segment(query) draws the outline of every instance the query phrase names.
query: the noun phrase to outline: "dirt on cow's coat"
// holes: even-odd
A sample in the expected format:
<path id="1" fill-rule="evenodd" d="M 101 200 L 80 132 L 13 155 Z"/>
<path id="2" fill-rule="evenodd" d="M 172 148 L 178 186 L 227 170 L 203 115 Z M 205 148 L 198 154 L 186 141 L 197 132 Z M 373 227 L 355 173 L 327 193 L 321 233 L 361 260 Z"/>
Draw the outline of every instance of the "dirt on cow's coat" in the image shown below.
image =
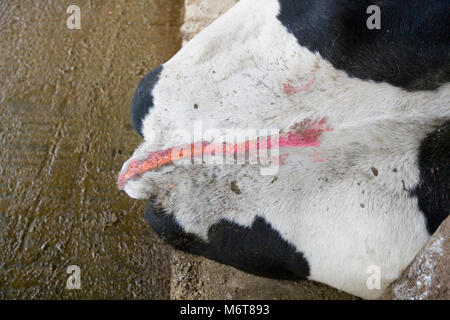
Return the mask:
<path id="1" fill-rule="evenodd" d="M 114 0 L 79 0 L 75 2 L 81 8 L 81 30 L 71 30 L 66 26 L 68 1 L 0 1 L 0 255 L 0 299 L 29 298 L 53 299 L 66 298 L 155 298 L 162 299 L 170 297 L 170 258 L 172 251 L 155 236 L 144 220 L 143 213 L 146 203 L 130 199 L 116 189 L 116 178 L 122 164 L 132 153 L 141 140 L 131 127 L 129 119 L 129 106 L 138 82 L 148 72 L 171 57 L 181 46 L 180 28 L 183 18 L 183 0 Z M 67 269 L 70 265 L 80 266 L 81 275 L 81 290 L 70 290 L 66 288 L 68 276 Z"/>

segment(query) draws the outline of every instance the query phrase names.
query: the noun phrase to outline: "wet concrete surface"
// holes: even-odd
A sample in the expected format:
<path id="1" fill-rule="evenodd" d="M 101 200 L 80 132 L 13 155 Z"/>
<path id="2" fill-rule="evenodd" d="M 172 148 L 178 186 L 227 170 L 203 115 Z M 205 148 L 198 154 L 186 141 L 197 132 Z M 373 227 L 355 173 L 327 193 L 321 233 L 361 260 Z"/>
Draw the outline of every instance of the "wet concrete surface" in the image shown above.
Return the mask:
<path id="1" fill-rule="evenodd" d="M 170 256 L 173 252 L 155 236 L 144 220 L 143 213 L 146 203 L 133 200 L 117 190 L 115 183 L 120 167 L 141 141 L 129 122 L 129 105 L 138 82 L 146 73 L 171 57 L 182 46 L 179 31 L 183 18 L 183 0 L 154 0 L 76 1 L 81 9 L 81 30 L 69 30 L 66 26 L 67 8 L 72 2 L 52 0 L 20 1 L 0 1 L 0 273 L 0 299 L 58 299 L 62 298 L 129 299 L 134 298 L 165 299 L 170 297 Z M 67 270 L 68 265 L 78 265 L 81 269 L 81 290 L 66 290 Z"/>

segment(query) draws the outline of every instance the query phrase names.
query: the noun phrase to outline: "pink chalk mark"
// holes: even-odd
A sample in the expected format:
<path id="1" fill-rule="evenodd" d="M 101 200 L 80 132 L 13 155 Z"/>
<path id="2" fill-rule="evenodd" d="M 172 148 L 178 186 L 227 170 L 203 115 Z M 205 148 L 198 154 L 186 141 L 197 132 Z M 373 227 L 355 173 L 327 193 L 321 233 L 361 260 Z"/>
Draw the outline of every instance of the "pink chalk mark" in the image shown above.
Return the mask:
<path id="1" fill-rule="evenodd" d="M 319 157 L 323 154 L 321 152 L 315 151 L 313 154 L 314 159 L 312 161 L 315 163 L 322 163 L 328 161 L 324 158 Z"/>
<path id="2" fill-rule="evenodd" d="M 215 151 L 220 150 L 225 154 L 244 154 L 248 152 L 253 152 L 257 153 L 261 150 L 268 150 L 272 149 L 272 140 L 276 141 L 278 137 L 278 148 L 320 147 L 319 137 L 325 132 L 333 131 L 327 124 L 327 120 L 323 119 L 317 122 L 313 122 L 309 118 L 299 123 L 294 124 L 287 133 L 276 136 L 264 138 L 259 138 L 255 141 L 248 141 L 236 144 L 226 143 L 212 145 L 206 142 L 200 142 L 173 147 L 160 151 L 150 152 L 145 160 L 135 160 L 131 161 L 127 169 L 119 178 L 117 183 L 119 188 L 123 190 L 127 182 L 149 171 L 155 170 L 161 167 L 182 159 L 194 158 L 203 158 L 205 152 L 211 152 L 205 155 L 215 155 Z"/>
<path id="3" fill-rule="evenodd" d="M 288 83 L 283 83 L 283 91 L 287 96 L 291 96 L 297 94 L 306 92 L 312 88 L 316 81 L 316 73 L 319 68 L 320 67 L 316 64 L 311 72 L 312 77 L 310 81 L 305 84 L 300 86 L 296 86 L 292 85 L 293 81 L 288 79 Z"/>
<path id="4" fill-rule="evenodd" d="M 291 96 L 296 94 L 305 92 L 309 90 L 314 84 L 315 83 L 315 79 L 312 79 L 311 81 L 306 84 L 299 87 L 295 87 L 289 83 L 284 83 L 283 86 L 283 91 L 286 95 Z"/>

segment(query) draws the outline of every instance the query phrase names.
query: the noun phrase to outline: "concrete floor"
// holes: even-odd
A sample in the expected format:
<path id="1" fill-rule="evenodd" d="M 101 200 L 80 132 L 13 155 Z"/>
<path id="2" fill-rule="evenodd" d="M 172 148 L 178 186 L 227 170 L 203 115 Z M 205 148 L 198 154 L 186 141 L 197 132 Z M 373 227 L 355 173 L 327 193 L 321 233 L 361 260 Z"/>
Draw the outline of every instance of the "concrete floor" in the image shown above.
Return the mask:
<path id="1" fill-rule="evenodd" d="M 180 28 L 183 18 L 183 2 L 179 0 L 114 0 L 77 0 L 81 10 L 81 30 L 69 30 L 66 26 L 68 4 L 63 1 L 4 1 L 0 2 L 0 203 L 0 299 L 118 298 L 123 299 L 139 298 L 164 299 L 170 297 L 170 257 L 173 252 L 154 235 L 142 217 L 146 203 L 132 200 L 116 189 L 116 177 L 122 165 L 140 141 L 129 122 L 129 106 L 138 82 L 146 73 L 171 57 L 181 46 Z M 66 290 L 67 270 L 68 265 L 78 265 L 81 269 L 81 290 Z"/>

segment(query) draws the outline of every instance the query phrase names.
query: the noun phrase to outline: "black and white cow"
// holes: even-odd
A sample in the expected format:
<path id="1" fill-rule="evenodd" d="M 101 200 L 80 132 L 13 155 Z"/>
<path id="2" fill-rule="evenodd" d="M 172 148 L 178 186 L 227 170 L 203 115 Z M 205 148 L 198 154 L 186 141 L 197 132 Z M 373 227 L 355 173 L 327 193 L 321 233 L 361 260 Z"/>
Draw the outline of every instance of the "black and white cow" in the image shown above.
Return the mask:
<path id="1" fill-rule="evenodd" d="M 365 298 L 377 298 L 412 260 L 450 211 L 450 0 L 241 0 L 237 5 L 198 35 L 170 60 L 144 77 L 137 89 L 132 105 L 132 123 L 145 140 L 123 167 L 122 176 L 160 150 L 196 141 L 186 132 L 203 131 L 220 133 L 200 139 L 210 144 L 228 142 L 224 132 L 228 128 L 279 129 L 282 134 L 299 128 L 300 135 L 311 131 L 316 144 L 291 148 L 280 145 L 279 168 L 275 175 L 261 175 L 260 165 L 231 163 L 212 165 L 203 161 L 170 161 L 163 166 L 149 166 L 120 182 L 120 187 L 135 199 L 151 199 L 145 214 L 154 230 L 175 248 L 207 257 L 257 275 L 282 279 L 312 279 Z M 369 29 L 367 7 L 377 4 L 381 11 L 381 29 Z M 366 284 L 374 265 L 381 274 L 381 290 L 375 290 Z M 316 133 L 313 127 L 326 122 L 326 129 Z"/>

